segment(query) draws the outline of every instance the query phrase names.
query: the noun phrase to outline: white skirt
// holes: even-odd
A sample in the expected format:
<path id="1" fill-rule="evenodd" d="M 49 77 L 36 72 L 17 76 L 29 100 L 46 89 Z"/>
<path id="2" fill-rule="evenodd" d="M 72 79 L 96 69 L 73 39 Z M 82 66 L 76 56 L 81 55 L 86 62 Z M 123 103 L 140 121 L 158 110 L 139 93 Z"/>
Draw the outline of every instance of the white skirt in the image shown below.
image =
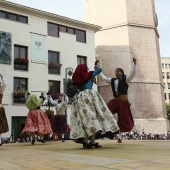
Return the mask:
<path id="1" fill-rule="evenodd" d="M 74 96 L 73 101 L 72 111 L 70 119 L 70 128 L 71 126 L 70 137 L 72 139 L 76 139 L 85 137 L 89 137 L 98 132 L 100 132 L 104 134 L 107 132 L 113 132 L 113 133 L 119 130 L 117 123 L 112 114 L 108 108 L 104 100 L 101 96 L 100 94 L 93 90 L 86 89 L 78 94 L 79 95 Z"/>

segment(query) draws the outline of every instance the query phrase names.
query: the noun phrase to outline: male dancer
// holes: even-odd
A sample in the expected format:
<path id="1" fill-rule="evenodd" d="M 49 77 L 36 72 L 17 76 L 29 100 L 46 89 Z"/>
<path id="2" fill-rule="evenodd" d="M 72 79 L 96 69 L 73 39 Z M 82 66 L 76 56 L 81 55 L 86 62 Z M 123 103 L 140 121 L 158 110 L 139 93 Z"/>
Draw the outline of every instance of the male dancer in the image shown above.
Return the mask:
<path id="1" fill-rule="evenodd" d="M 68 96 L 64 93 L 59 95 L 57 100 L 56 101 L 51 98 L 53 97 L 49 96 L 49 102 L 54 105 L 56 106 L 56 119 L 57 129 L 61 136 L 62 140 L 63 143 L 64 141 L 64 135 L 67 131 L 67 117 L 65 113 L 67 108 L 67 105 L 69 101 Z"/>
<path id="2" fill-rule="evenodd" d="M 134 65 L 131 70 L 131 71 L 127 77 L 124 73 L 124 70 L 121 68 L 117 68 L 115 71 L 116 78 L 108 78 L 103 75 L 103 73 L 100 73 L 100 76 L 106 83 L 111 84 L 113 93 L 114 99 L 111 99 L 107 104 L 108 107 L 112 113 L 113 114 L 117 113 L 118 115 L 118 125 L 120 129 L 120 131 L 118 139 L 118 143 L 122 143 L 122 138 L 121 140 L 122 134 L 122 132 L 130 132 L 132 129 L 134 125 L 134 123 L 130 108 L 130 104 L 128 101 L 128 84 L 134 77 L 136 73 L 136 60 L 134 57 L 133 60 Z"/>

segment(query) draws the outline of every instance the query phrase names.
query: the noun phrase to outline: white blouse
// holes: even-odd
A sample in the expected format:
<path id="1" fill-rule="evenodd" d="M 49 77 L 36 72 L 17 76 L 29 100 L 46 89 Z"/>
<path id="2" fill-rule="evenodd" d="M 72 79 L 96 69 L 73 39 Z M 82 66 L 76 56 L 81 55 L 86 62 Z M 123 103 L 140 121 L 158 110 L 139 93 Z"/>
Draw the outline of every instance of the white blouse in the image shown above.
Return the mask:
<path id="1" fill-rule="evenodd" d="M 127 84 L 130 83 L 130 82 L 134 77 L 136 73 L 136 65 L 134 65 L 131 70 L 129 74 L 128 74 L 126 78 L 126 82 Z M 104 73 L 100 73 L 99 75 L 102 79 L 104 81 L 109 84 L 111 84 L 111 79 L 113 78 L 107 78 L 107 77 L 102 74 Z M 116 93 L 118 90 L 117 91 L 118 87 L 118 80 L 117 78 L 114 82 L 115 88 Z"/>
<path id="2" fill-rule="evenodd" d="M 49 99 L 50 103 L 56 106 L 56 110 L 59 110 L 61 106 L 62 108 L 63 104 L 67 105 L 69 101 L 67 94 L 65 97 L 65 101 L 63 101 L 60 103 L 58 103 L 58 98 L 57 100 L 53 100 L 51 96 Z"/>

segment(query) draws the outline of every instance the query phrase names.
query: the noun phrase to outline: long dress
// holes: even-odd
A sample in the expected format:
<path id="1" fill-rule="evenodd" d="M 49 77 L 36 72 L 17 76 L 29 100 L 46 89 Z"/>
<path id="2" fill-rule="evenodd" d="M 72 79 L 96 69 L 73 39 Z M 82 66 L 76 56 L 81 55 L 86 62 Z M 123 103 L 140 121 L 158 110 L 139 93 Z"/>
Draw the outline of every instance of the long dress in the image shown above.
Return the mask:
<path id="1" fill-rule="evenodd" d="M 27 134 L 31 133 L 44 134 L 48 134 L 52 133 L 51 125 L 47 116 L 44 112 L 44 111 L 40 109 L 35 109 L 37 110 L 30 110 L 27 116 L 25 126 L 22 132 L 22 134 L 25 133 Z"/>
<path id="2" fill-rule="evenodd" d="M 107 106 L 104 100 L 101 96 L 100 94 L 93 90 L 92 91 L 93 81 L 91 78 L 84 86 L 80 87 L 81 91 L 76 95 L 74 96 L 73 101 L 72 113 L 70 119 L 70 125 L 71 129 L 70 134 L 70 138 L 74 139 L 85 138 L 89 137 L 98 132 L 104 134 L 108 132 L 112 132 L 113 133 L 119 131 L 119 128 L 116 121 Z M 93 72 L 92 78 L 99 74 L 102 70 L 100 67 Z"/>
<path id="3" fill-rule="evenodd" d="M 4 107 L 0 107 L 0 134 L 8 132 L 9 130 L 8 124 L 6 116 Z"/>
<path id="4" fill-rule="evenodd" d="M 2 103 L 3 93 L 6 87 L 6 79 L 2 78 L 1 79 L 0 94 L 0 134 L 8 132 L 9 130 L 8 124 L 6 116 L 5 109 L 2 105 Z"/>

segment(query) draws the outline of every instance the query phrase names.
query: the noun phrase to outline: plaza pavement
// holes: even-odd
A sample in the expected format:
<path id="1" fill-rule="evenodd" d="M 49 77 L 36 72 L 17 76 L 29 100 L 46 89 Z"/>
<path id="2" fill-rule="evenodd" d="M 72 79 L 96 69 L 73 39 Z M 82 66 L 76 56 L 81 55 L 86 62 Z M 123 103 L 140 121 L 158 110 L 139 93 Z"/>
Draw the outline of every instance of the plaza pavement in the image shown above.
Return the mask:
<path id="1" fill-rule="evenodd" d="M 0 147 L 0 170 L 170 170 L 170 141 L 134 141 L 130 140 L 125 142 L 124 140 L 122 144 L 118 144 L 115 140 L 97 140 L 103 147 L 99 149 L 95 149 L 87 150 L 82 148 L 82 145 L 76 144 L 71 141 L 66 141 L 63 143 L 60 141 L 55 142 L 37 143 L 33 146 L 29 143 L 5 144 Z"/>

